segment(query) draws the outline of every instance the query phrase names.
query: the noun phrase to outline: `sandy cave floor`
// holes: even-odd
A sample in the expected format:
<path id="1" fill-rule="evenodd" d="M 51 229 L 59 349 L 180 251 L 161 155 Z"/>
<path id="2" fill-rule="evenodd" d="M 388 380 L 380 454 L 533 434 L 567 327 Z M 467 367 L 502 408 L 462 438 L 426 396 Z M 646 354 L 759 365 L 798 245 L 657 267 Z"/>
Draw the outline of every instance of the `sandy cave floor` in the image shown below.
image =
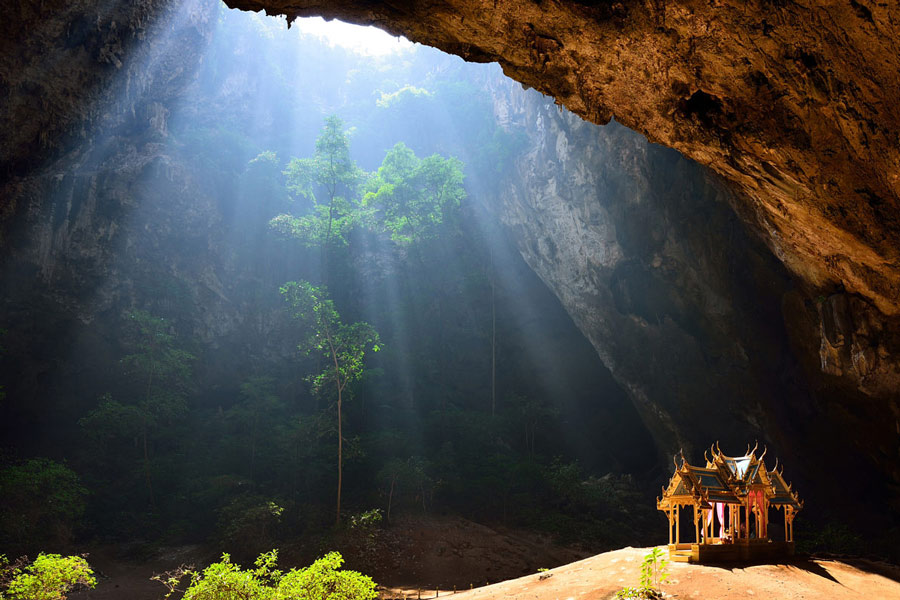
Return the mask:
<path id="1" fill-rule="evenodd" d="M 360 562 L 350 559 L 347 566 L 369 573 L 381 584 L 381 598 L 435 598 L 439 586 L 439 598 L 454 596 L 453 600 L 590 600 L 611 598 L 619 588 L 638 586 L 641 561 L 651 548 L 626 548 L 587 557 L 579 550 L 556 546 L 548 537 L 528 532 L 490 528 L 461 518 L 426 518 L 400 520 L 382 533 L 374 560 Z M 799 558 L 784 564 L 707 566 L 669 563 L 670 579 L 662 588 L 669 597 L 684 599 L 743 600 L 754 598 L 794 600 L 829 599 L 900 600 L 900 566 L 863 560 Z M 72 600 L 157 600 L 166 590 L 148 577 L 186 563 L 203 566 L 219 556 L 198 546 L 162 548 L 148 559 L 128 560 L 120 548 L 108 546 L 95 549 L 89 559 L 100 575 L 98 588 L 69 595 Z M 281 565 L 307 564 L 308 558 L 286 550 Z M 544 580 L 537 569 L 561 565 L 544 572 Z"/>

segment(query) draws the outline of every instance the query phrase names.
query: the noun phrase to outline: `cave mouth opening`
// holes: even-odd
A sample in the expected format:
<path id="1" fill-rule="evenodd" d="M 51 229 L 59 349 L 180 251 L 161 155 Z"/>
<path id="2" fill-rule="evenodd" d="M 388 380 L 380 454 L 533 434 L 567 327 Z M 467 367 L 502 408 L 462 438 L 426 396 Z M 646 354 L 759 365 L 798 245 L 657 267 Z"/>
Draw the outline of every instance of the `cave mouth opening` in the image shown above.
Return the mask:
<path id="1" fill-rule="evenodd" d="M 630 497 L 639 486 L 627 474 L 652 471 L 656 446 L 632 405 L 554 295 L 525 263 L 491 205 L 516 157 L 527 150 L 529 125 L 521 115 L 495 112 L 491 84 L 526 93 L 492 65 L 474 65 L 436 50 L 389 41 L 399 52 L 362 52 L 287 31 L 282 22 L 227 9 L 218 14 L 208 40 L 189 30 L 196 14 L 184 6 L 120 73 L 122 94 L 106 117 L 114 125 L 94 131 L 85 149 L 65 158 L 72 174 L 43 182 L 49 220 L 35 268 L 7 273 L 11 319 L 6 372 L 23 374 L 7 390 L 9 399 L 46 398 L 48 405 L 16 400 L 4 406 L 4 439 L 28 453 L 64 458 L 99 490 L 87 511 L 101 534 L 147 535 L 171 524 L 174 537 L 224 527 L 216 520 L 266 498 L 298 496 L 295 506 L 330 503 L 334 474 L 321 429 L 331 432 L 333 398 L 317 395 L 303 371 L 316 365 L 296 352 L 301 331 L 284 313 L 279 287 L 294 278 L 325 281 L 343 319 L 374 324 L 385 342 L 346 408 L 346 427 L 361 439 L 349 439 L 345 497 L 353 511 L 380 502 L 382 465 L 366 459 L 402 460 L 406 474 L 427 481 L 475 482 L 480 488 L 443 489 L 446 506 L 489 519 L 512 518 L 509 497 L 546 500 L 562 485 L 580 507 L 623 508 L 605 504 L 608 495 Z M 371 183 L 399 141 L 395 171 L 438 155 L 436 170 L 455 156 L 465 173 L 465 192 L 455 215 L 442 214 L 453 233 L 415 240 L 416 232 L 347 230 L 345 242 L 324 261 L 316 245 L 273 235 L 272 218 L 291 213 L 301 223 L 320 205 L 301 184 L 305 169 L 312 168 L 328 116 L 340 110 L 343 123 L 333 132 L 350 140 L 349 158 Z M 179 511 L 188 503 L 205 515 L 189 523 Z M 284 465 L 291 461 L 311 467 L 306 480 Z M 126 511 L 111 498 L 125 499 L 142 512 Z M 491 494 L 498 481 L 508 497 Z M 449 465 L 449 476 L 428 474 Z"/>

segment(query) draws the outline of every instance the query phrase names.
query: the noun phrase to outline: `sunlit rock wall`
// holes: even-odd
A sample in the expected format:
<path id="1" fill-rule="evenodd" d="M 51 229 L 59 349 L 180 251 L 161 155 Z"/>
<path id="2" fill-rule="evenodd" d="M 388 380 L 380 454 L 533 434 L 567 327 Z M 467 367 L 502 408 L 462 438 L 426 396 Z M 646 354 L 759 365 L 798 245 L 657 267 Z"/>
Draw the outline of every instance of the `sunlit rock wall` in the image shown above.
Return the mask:
<path id="1" fill-rule="evenodd" d="M 512 231 L 526 261 L 554 291 L 634 402 L 663 452 L 693 451 L 717 439 L 737 453 L 746 441 L 767 442 L 786 459 L 814 472 L 819 458 L 810 447 L 845 461 L 848 453 L 899 483 L 897 431 L 897 355 L 883 349 L 893 344 L 888 322 L 866 300 L 844 294 L 811 298 L 732 207 L 741 203 L 713 173 L 619 125 L 597 127 L 555 106 L 551 100 L 506 80 L 491 82 L 498 118 L 508 126 L 529 132 L 529 142 L 497 200 L 500 217 Z"/>
<path id="2" fill-rule="evenodd" d="M 6 263 L 27 262 L 38 264 L 39 276 L 48 281 L 54 277 L 81 276 L 76 268 L 66 264 L 68 251 L 75 245 L 90 243 L 93 235 L 94 258 L 110 257 L 115 236 L 115 219 L 106 214 L 112 201 L 97 202 L 99 186 L 106 185 L 98 171 L 110 169 L 109 160 L 122 169 L 139 170 L 161 152 L 159 143 L 165 139 L 168 108 L 193 78 L 199 55 L 196 51 L 208 41 L 216 3 L 207 0 L 172 3 L 167 0 L 137 0 L 130 2 L 109 2 L 100 7 L 90 2 L 20 2 L 10 9 L 0 31 L 0 83 L 5 103 L 0 115 L 0 197 L 0 241 Z M 125 199 L 127 190 L 121 187 L 106 195 Z M 106 218 L 106 226 L 97 225 L 96 217 Z"/>
<path id="3" fill-rule="evenodd" d="M 779 312 L 779 295 L 790 285 L 786 273 L 761 245 L 752 243 L 727 203 L 727 194 L 699 167 L 615 123 L 600 128 L 562 110 L 536 92 L 523 92 L 515 83 L 497 81 L 494 90 L 498 115 L 509 126 L 520 126 L 531 132 L 527 148 L 501 193 L 501 219 L 514 232 L 523 256 L 559 297 L 608 366 L 627 389 L 666 453 L 722 436 L 738 440 L 746 430 L 761 435 L 777 430 L 767 400 L 775 391 L 769 381 L 754 377 L 754 367 L 766 372 L 788 355 Z"/>

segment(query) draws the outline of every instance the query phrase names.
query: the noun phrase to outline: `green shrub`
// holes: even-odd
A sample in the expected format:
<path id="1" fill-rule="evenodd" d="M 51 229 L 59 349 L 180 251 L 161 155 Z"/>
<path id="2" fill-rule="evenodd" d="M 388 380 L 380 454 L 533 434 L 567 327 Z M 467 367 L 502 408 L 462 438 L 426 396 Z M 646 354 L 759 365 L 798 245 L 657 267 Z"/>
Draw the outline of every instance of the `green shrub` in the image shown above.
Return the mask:
<path id="1" fill-rule="evenodd" d="M 245 570 L 231 562 L 229 554 L 223 554 L 221 561 L 210 565 L 201 572 L 181 569 L 171 574 L 154 576 L 169 589 L 166 599 L 178 590 L 179 581 L 185 576 L 190 576 L 190 583 L 183 596 L 183 600 L 231 600 L 239 598 L 243 600 L 373 600 L 377 597 L 376 585 L 371 578 L 355 571 L 341 570 L 343 559 L 339 553 L 333 552 L 316 561 L 309 567 L 282 572 L 276 568 L 277 549 L 259 555 L 255 562 L 255 570 Z"/>
<path id="2" fill-rule="evenodd" d="M 277 600 L 371 600 L 377 597 L 376 585 L 372 579 L 355 571 L 341 570 L 343 559 L 339 553 L 331 552 L 308 567 L 300 570 L 292 570 L 283 576 L 273 598 Z"/>
<path id="3" fill-rule="evenodd" d="M 846 524 L 837 522 L 829 522 L 824 525 L 817 527 L 812 527 L 806 523 L 801 524 L 797 536 L 797 550 L 803 553 L 825 553 L 847 555 L 863 555 L 868 549 L 862 537 Z"/>
<path id="4" fill-rule="evenodd" d="M 80 586 L 94 587 L 96 583 L 93 572 L 84 558 L 76 556 L 63 557 L 57 554 L 46 554 L 40 553 L 32 564 L 22 567 L 20 562 L 11 566 L 5 556 L 0 555 L 0 568 L 3 572 L 3 579 L 6 589 L 4 593 L 0 594 L 0 598 L 7 598 L 15 600 L 64 600 L 73 588 Z"/>
<path id="5" fill-rule="evenodd" d="M 277 501 L 255 494 L 244 494 L 232 500 L 225 506 L 218 511 L 219 520 L 217 529 L 221 542 L 225 543 L 227 548 L 235 545 L 246 546 L 249 540 L 253 540 L 254 548 L 249 551 L 257 552 L 274 544 L 284 508 Z M 253 555 L 249 553 L 248 558 Z"/>
<path id="6" fill-rule="evenodd" d="M 0 537 L 13 547 L 67 542 L 83 516 L 87 491 L 80 483 L 77 474 L 64 465 L 46 458 L 34 458 L 23 463 L 6 467 L 0 470 L 0 497 L 4 498 L 0 506 Z"/>

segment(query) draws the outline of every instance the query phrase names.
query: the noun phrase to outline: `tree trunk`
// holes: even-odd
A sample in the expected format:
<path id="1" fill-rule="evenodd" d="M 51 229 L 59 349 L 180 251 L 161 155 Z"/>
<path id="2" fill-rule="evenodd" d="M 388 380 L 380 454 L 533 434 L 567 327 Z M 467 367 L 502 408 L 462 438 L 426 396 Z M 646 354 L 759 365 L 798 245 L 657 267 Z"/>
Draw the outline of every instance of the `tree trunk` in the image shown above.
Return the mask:
<path id="1" fill-rule="evenodd" d="M 338 440 L 338 479 L 336 505 L 336 514 L 335 527 L 339 526 L 341 513 L 342 473 L 342 448 L 343 444 L 342 429 L 342 393 L 345 382 L 341 381 L 339 361 L 330 330 L 326 327 L 325 330 L 329 347 L 333 360 L 335 372 L 335 381 L 337 392 L 337 418 Z"/>
<path id="2" fill-rule="evenodd" d="M 336 507 L 336 519 L 335 524 L 337 527 L 340 523 L 340 518 L 342 483 L 342 399 L 342 395 L 340 386 L 338 386 L 337 414 L 338 422 L 338 481 Z"/>
<path id="3" fill-rule="evenodd" d="M 148 447 L 146 424 L 146 418 L 145 421 L 142 433 L 145 478 L 149 496 L 150 507 L 155 509 L 155 499 L 153 490 Z"/>
<path id="4" fill-rule="evenodd" d="M 150 369 L 148 377 L 147 394 L 147 405 L 143 416 L 142 429 L 144 465 L 146 484 L 148 491 L 151 510 L 155 508 L 155 500 L 152 483 L 152 479 L 150 467 L 147 430 L 148 426 L 147 421 L 147 415 L 152 402 L 152 390 L 155 365 L 151 353 L 150 362 Z M 155 348 L 151 337 L 151 352 Z"/>
<path id="5" fill-rule="evenodd" d="M 392 498 L 394 490 L 396 480 L 396 476 L 391 478 L 391 483 L 389 493 L 389 500 L 387 510 L 386 518 L 389 523 L 390 519 L 392 504 Z"/>
<path id="6" fill-rule="evenodd" d="M 249 478 L 252 482 L 254 479 L 254 468 L 256 449 L 256 442 L 258 427 L 259 414 L 258 409 L 254 414 L 252 429 L 251 433 L 250 452 L 249 474 Z"/>
<path id="7" fill-rule="evenodd" d="M 491 315 L 492 319 L 491 336 L 491 416 L 494 417 L 496 412 L 496 324 L 495 301 L 495 279 L 493 253 L 493 246 L 490 252 L 490 268 L 491 298 Z"/>

